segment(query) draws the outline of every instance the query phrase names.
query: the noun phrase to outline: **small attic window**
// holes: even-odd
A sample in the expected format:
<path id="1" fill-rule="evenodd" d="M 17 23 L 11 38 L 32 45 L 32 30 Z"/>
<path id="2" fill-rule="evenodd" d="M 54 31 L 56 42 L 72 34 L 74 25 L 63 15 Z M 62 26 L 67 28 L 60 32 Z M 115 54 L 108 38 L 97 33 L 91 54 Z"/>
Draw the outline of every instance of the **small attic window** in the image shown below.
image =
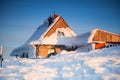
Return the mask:
<path id="1" fill-rule="evenodd" d="M 57 36 L 59 37 L 63 37 L 64 35 L 64 33 L 59 31 L 58 30 Z"/>

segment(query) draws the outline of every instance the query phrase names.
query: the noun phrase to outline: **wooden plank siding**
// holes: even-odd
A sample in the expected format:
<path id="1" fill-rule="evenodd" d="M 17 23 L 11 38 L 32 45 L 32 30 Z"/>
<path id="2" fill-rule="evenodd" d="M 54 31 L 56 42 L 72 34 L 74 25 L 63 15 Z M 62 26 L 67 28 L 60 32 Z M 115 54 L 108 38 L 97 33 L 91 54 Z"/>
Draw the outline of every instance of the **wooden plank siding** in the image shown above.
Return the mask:
<path id="1" fill-rule="evenodd" d="M 48 47 L 43 45 L 44 46 L 40 46 L 39 49 L 39 53 L 38 51 L 39 56 L 46 57 L 47 57 L 48 53 L 48 49 L 50 49 Z"/>
<path id="2" fill-rule="evenodd" d="M 48 36 L 49 36 L 55 32 L 57 28 L 70 28 L 71 29 L 68 25 L 61 16 L 60 18 L 53 26 L 45 35 L 44 38 Z"/>
<path id="3" fill-rule="evenodd" d="M 56 53 L 60 53 L 63 47 L 64 49 L 64 46 L 62 45 L 55 45 L 49 44 L 47 45 L 35 45 L 36 47 L 36 56 L 47 57 L 48 55 L 48 53 L 49 55 L 51 51 L 55 52 Z"/>
<path id="4" fill-rule="evenodd" d="M 48 55 L 49 48 L 50 49 L 52 49 L 54 45 L 36 45 L 36 56 L 47 57 Z"/>
<path id="5" fill-rule="evenodd" d="M 94 37 L 93 40 L 93 41 L 106 42 L 120 42 L 120 35 L 109 33 L 101 30 L 97 30 L 97 32 L 96 32 Z"/>

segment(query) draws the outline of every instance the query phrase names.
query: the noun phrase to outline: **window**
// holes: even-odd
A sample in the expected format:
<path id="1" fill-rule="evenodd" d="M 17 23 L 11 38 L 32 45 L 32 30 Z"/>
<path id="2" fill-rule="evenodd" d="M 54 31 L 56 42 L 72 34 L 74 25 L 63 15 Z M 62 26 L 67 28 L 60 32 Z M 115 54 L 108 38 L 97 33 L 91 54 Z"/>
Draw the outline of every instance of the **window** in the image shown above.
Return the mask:
<path id="1" fill-rule="evenodd" d="M 64 36 L 64 33 L 59 31 L 58 30 L 57 36 L 62 37 Z"/>

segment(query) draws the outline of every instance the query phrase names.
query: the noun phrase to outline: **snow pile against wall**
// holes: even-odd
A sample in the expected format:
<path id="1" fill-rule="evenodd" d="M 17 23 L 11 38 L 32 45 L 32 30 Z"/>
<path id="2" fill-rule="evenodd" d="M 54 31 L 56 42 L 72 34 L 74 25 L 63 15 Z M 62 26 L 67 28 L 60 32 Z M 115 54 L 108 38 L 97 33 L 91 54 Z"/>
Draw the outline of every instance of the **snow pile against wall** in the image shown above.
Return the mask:
<path id="1" fill-rule="evenodd" d="M 18 57 L 16 56 L 23 57 L 35 58 L 35 57 L 34 53 L 35 55 L 34 51 L 35 53 L 34 48 L 32 45 L 26 45 L 28 44 L 21 46 L 13 50 L 10 55 L 13 56 L 15 56 Z"/>
<path id="2" fill-rule="evenodd" d="M 97 30 L 100 30 L 98 29 L 93 29 L 92 31 L 82 34 L 78 35 L 76 38 L 76 44 L 81 44 L 92 43 L 93 41 L 94 36 Z"/>
<path id="3" fill-rule="evenodd" d="M 86 44 L 88 41 L 89 35 L 90 37 L 90 32 L 86 33 L 85 33 L 77 36 L 75 42 L 75 44 L 79 44 L 78 45 L 82 44 Z"/>
<path id="4" fill-rule="evenodd" d="M 74 45 L 74 38 L 72 37 L 59 37 L 58 40 L 58 45 L 61 45 L 72 46 Z"/>

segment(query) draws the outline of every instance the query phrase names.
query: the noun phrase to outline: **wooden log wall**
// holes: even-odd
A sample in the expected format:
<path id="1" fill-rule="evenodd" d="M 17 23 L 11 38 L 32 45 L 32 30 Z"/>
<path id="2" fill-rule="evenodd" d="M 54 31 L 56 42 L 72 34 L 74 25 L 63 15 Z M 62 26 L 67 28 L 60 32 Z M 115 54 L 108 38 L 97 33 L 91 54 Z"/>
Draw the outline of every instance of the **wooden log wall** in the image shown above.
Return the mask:
<path id="1" fill-rule="evenodd" d="M 97 31 L 93 39 L 93 41 L 97 41 L 110 42 L 120 42 L 120 35 L 114 34 L 100 30 L 97 30 Z"/>

